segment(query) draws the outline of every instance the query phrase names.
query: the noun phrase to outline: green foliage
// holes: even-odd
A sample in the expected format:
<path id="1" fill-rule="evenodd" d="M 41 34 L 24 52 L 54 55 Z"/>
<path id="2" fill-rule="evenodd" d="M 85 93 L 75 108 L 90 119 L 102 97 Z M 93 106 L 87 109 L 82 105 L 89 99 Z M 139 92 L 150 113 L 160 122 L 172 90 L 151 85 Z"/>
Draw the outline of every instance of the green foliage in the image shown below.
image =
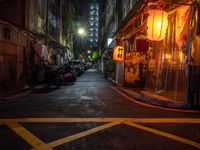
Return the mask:
<path id="1" fill-rule="evenodd" d="M 108 72 L 113 72 L 115 69 L 115 61 L 112 59 L 108 59 L 110 60 L 107 60 L 106 64 L 106 68 Z"/>
<path id="2" fill-rule="evenodd" d="M 99 56 L 99 52 L 98 51 L 94 51 L 93 50 L 92 55 L 91 57 L 93 61 L 96 61 L 97 60 Z"/>
<path id="3" fill-rule="evenodd" d="M 83 63 L 85 59 L 83 55 L 80 54 L 79 57 L 79 61 L 80 59 Z"/>
<path id="4" fill-rule="evenodd" d="M 67 38 L 65 39 L 66 43 L 67 44 L 71 44 L 72 42 L 73 41 L 69 38 Z"/>

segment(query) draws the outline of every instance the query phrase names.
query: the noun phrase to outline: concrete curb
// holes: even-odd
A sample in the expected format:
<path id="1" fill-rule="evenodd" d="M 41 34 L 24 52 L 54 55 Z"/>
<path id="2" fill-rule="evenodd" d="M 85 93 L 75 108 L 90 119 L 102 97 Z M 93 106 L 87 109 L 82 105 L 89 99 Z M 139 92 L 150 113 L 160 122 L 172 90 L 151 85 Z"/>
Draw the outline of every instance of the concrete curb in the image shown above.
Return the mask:
<path id="1" fill-rule="evenodd" d="M 6 96 L 0 96 L 0 101 L 4 101 L 9 100 L 19 99 L 27 96 L 34 92 L 36 90 L 40 90 L 45 88 L 47 86 L 45 85 L 40 85 L 38 86 L 37 86 L 33 88 L 28 87 L 28 88 L 23 89 L 20 91 L 13 93 L 9 95 L 9 94 Z"/>
<path id="2" fill-rule="evenodd" d="M 144 102 L 154 105 L 163 107 L 178 108 L 185 108 L 187 107 L 185 103 L 179 102 L 174 101 L 163 96 L 156 95 L 148 91 L 142 91 L 139 93 L 127 88 L 125 88 L 122 86 L 114 86 L 118 89 L 125 94 L 130 97 L 141 101 Z"/>
<path id="3" fill-rule="evenodd" d="M 8 96 L 6 96 L 0 97 L 0 101 L 4 101 L 9 100 L 17 99 L 28 96 L 28 95 L 32 93 L 32 91 L 30 90 L 25 90 L 27 91 L 23 91 L 19 93 Z"/>
<path id="4" fill-rule="evenodd" d="M 186 104 L 182 102 L 178 102 L 171 99 L 167 98 L 163 96 L 156 95 L 148 91 L 141 91 L 140 96 L 141 94 L 141 99 L 154 105 L 162 106 L 166 107 L 179 108 L 185 108 L 186 106 Z"/>

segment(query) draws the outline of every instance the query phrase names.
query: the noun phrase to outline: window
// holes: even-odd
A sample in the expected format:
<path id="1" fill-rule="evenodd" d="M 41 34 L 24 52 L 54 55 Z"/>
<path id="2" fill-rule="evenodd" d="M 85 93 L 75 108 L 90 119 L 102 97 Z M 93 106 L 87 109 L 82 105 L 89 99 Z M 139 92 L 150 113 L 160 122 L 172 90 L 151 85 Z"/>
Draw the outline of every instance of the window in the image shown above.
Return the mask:
<path id="1" fill-rule="evenodd" d="M 9 28 L 5 27 L 3 27 L 3 38 L 7 40 L 10 40 L 11 38 L 11 30 Z"/>

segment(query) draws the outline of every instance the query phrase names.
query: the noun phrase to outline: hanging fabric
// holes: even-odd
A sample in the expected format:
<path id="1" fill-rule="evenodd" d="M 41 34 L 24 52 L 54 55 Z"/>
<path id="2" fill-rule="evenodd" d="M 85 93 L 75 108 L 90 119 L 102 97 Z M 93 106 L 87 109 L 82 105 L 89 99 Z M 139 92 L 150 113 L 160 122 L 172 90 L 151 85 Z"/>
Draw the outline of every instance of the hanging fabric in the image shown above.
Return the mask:
<path id="1" fill-rule="evenodd" d="M 192 17 L 192 11 L 190 7 L 188 6 L 183 6 L 179 8 L 177 12 L 176 31 L 176 42 L 178 46 L 182 51 L 183 53 L 188 54 L 189 50 L 190 38 L 190 29 L 191 31 L 190 25 L 190 21 Z"/>

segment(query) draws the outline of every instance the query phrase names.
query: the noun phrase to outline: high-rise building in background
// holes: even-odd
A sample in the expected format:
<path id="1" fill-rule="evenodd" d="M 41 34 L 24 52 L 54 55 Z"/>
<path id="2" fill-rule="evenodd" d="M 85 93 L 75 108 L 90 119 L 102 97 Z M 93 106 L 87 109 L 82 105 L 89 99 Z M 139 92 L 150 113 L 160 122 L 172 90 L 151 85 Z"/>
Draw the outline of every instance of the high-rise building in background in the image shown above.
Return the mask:
<path id="1" fill-rule="evenodd" d="M 97 49 L 98 38 L 99 22 L 99 5 L 97 1 L 95 0 L 91 0 L 89 4 L 89 32 L 90 30 L 89 35 L 89 42 L 90 40 L 89 44 L 90 42 L 89 47 L 91 51 L 92 49 L 92 51 Z"/>

